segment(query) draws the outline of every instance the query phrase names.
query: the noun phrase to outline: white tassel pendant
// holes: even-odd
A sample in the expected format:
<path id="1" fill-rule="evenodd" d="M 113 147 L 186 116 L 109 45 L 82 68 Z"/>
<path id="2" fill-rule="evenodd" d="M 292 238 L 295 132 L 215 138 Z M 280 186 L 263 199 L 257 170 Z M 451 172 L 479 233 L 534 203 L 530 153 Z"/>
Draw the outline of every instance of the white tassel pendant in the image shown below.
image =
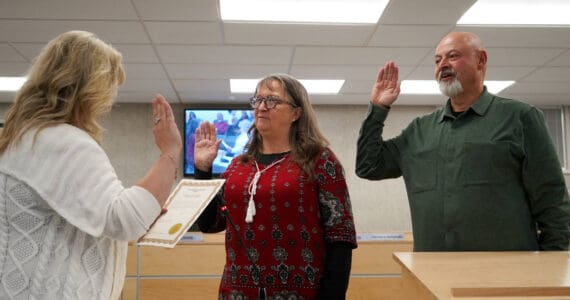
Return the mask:
<path id="1" fill-rule="evenodd" d="M 283 161 L 286 158 L 284 157 L 274 162 L 262 170 L 259 170 L 258 164 L 254 161 L 256 169 L 257 170 L 249 186 L 248 191 L 250 196 L 246 213 L 245 222 L 248 223 L 253 223 L 253 217 L 255 216 L 256 212 L 255 204 L 254 200 L 254 196 L 256 193 L 257 188 L 257 184 L 263 172 L 276 165 Z"/>

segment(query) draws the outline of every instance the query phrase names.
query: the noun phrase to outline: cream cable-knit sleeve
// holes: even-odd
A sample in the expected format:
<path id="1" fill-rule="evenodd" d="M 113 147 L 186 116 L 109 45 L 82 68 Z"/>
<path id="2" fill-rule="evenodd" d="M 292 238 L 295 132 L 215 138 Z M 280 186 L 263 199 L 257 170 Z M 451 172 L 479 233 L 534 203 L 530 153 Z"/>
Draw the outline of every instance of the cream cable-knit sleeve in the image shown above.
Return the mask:
<path id="1" fill-rule="evenodd" d="M 96 237 L 103 236 L 120 240 L 134 240 L 144 234 L 160 212 L 160 206 L 151 193 L 141 187 L 136 186 L 125 188 L 118 178 L 105 152 L 87 133 L 73 126 L 64 124 L 42 130 L 38 136 L 36 142 L 32 145 L 34 132 L 28 132 L 16 147 L 8 149 L 0 158 L 0 170 L 19 179 L 34 189 L 55 211 L 69 222 L 88 234 Z"/>

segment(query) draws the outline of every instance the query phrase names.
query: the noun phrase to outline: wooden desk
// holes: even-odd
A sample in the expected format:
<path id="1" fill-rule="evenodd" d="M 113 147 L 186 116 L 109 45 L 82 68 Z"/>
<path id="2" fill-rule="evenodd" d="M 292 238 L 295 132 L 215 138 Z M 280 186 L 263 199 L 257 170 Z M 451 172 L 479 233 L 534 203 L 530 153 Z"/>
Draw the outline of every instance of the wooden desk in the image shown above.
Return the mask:
<path id="1" fill-rule="evenodd" d="M 405 299 L 463 299 L 467 300 L 482 299 L 488 300 L 525 299 L 570 299 L 570 252 L 561 252 L 411 252 L 394 252 L 394 258 L 402 266 L 402 285 Z"/>

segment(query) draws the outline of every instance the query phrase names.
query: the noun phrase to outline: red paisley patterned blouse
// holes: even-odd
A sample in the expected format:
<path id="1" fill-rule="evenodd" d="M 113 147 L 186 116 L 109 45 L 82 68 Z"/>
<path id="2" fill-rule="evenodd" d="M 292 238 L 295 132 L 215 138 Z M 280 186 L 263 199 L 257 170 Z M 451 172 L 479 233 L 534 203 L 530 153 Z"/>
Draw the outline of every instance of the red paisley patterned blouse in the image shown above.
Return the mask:
<path id="1" fill-rule="evenodd" d="M 341 165 L 330 149 L 323 149 L 316 162 L 315 179 L 308 182 L 307 176 L 287 154 L 282 161 L 262 171 L 254 197 L 256 212 L 252 223 L 245 223 L 245 217 L 250 196 L 248 190 L 257 170 L 254 161 L 244 163 L 235 158 L 222 176 L 226 181 L 223 190 L 223 197 L 227 205 L 227 211 L 236 228 L 219 215 L 215 225 L 219 230 L 226 229 L 226 262 L 220 286 L 220 299 L 257 299 L 263 287 L 268 299 L 316 299 L 319 291 L 319 281 L 322 275 L 326 251 L 325 243 L 346 242 L 356 247 L 356 236 L 349 195 Z M 259 171 L 267 167 L 258 163 Z"/>

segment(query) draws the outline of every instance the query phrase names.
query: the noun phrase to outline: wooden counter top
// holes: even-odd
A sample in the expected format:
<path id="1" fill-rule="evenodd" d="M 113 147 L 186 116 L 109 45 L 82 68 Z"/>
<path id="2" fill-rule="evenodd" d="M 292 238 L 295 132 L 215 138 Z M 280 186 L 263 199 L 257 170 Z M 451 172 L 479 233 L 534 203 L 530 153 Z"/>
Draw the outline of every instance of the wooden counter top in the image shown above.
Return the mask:
<path id="1" fill-rule="evenodd" d="M 404 282 L 404 290 L 410 291 L 408 299 L 498 299 L 502 300 L 511 299 L 570 299 L 570 252 L 565 251 L 557 252 L 551 252 L 398 252 L 394 253 L 395 260 L 401 265 Z"/>

